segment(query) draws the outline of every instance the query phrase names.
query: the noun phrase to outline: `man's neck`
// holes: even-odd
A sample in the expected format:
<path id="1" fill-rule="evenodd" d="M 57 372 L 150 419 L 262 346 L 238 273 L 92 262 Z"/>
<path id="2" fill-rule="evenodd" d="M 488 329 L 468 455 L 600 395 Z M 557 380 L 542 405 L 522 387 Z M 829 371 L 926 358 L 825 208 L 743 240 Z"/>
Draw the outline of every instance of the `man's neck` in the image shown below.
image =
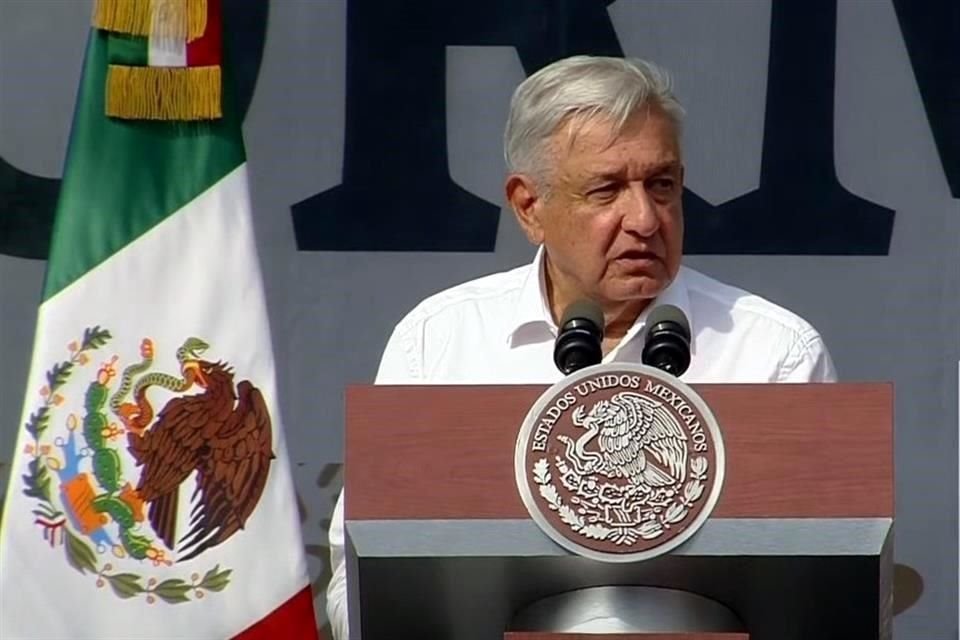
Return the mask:
<path id="1" fill-rule="evenodd" d="M 602 352 L 605 356 L 616 348 L 635 323 L 640 314 L 650 304 L 650 300 L 639 300 L 619 305 L 612 309 L 603 308 L 605 324 L 602 345 Z"/>
<path id="2" fill-rule="evenodd" d="M 608 303 L 597 301 L 600 305 L 604 316 L 602 351 L 604 355 L 614 350 L 652 300 L 642 299 L 622 302 Z M 564 291 L 554 285 L 548 271 L 546 279 L 546 291 L 551 312 L 554 321 L 558 326 L 568 305 L 584 297 L 579 294 Z"/>

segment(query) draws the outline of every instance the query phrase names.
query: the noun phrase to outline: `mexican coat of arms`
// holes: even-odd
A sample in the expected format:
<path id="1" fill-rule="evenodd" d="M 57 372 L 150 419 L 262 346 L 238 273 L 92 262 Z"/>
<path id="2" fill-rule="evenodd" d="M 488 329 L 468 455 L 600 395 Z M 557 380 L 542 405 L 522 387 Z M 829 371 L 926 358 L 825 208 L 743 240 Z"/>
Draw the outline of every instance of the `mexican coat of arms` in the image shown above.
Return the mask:
<path id="1" fill-rule="evenodd" d="M 518 488 L 531 517 L 556 542 L 578 554 L 604 561 L 621 562 L 640 560 L 663 554 L 689 539 L 705 521 L 718 498 L 723 479 L 723 446 L 716 420 L 703 400 L 689 386 L 660 371 L 646 366 L 617 364 L 592 366 L 571 375 L 547 390 L 529 412 L 518 437 L 515 466 Z"/>

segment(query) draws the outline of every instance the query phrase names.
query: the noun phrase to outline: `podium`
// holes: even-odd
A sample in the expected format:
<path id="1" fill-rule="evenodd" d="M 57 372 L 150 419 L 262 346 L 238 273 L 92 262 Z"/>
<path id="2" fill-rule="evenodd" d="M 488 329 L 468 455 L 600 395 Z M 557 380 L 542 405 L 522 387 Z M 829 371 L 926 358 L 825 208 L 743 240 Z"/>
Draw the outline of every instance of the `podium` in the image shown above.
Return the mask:
<path id="1" fill-rule="evenodd" d="M 552 595 L 598 586 L 641 585 L 689 591 L 724 604 L 742 620 L 746 633 L 674 633 L 609 635 L 622 640 L 843 640 L 891 637 L 894 504 L 892 386 L 883 382 L 858 384 L 691 385 L 707 403 L 721 426 L 726 454 L 726 477 L 721 495 L 709 519 L 691 539 L 664 556 L 637 563 L 608 564 L 577 556 L 551 541 L 528 515 L 515 486 L 514 457 L 517 435 L 526 413 L 546 386 L 351 386 L 346 392 L 345 519 L 351 637 L 372 640 L 403 638 L 474 640 L 586 640 L 603 636 L 510 628 L 517 611 Z"/>

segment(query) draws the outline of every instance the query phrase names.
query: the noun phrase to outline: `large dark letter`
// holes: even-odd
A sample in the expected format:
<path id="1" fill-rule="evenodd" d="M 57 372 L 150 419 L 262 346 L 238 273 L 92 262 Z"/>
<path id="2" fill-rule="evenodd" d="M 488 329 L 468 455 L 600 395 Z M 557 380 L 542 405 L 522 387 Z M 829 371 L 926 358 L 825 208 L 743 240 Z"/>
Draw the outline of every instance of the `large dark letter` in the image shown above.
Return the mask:
<path id="1" fill-rule="evenodd" d="M 956 0 L 928 0 L 924 2 L 905 0 L 894 0 L 894 5 L 924 106 L 952 195 L 960 199 L 960 3 Z"/>
<path id="2" fill-rule="evenodd" d="M 54 214 L 59 188 L 60 180 L 40 177 L 21 171 L 0 157 L 0 254 L 33 259 L 43 259 L 47 258 Z"/>
<path id="3" fill-rule="evenodd" d="M 299 250 L 466 251 L 493 251 L 500 209 L 455 185 L 448 172 L 445 101 L 445 47 L 449 45 L 514 45 L 528 74 L 557 59 L 578 53 L 623 55 L 604 3 L 593 0 L 487 0 L 468 2 L 441 0 L 411 3 L 388 0 L 351 0 L 348 5 L 347 28 L 346 126 L 342 184 L 293 206 L 293 220 Z"/>
<path id="4" fill-rule="evenodd" d="M 836 179 L 834 160 L 834 102 L 836 19 L 836 0 L 813 0 L 801 3 L 773 1 L 767 96 L 760 182 L 759 189 L 715 207 L 689 191 L 685 195 L 685 210 L 688 224 L 685 251 L 692 254 L 803 254 L 826 255 L 887 255 L 895 213 L 847 192 Z"/>

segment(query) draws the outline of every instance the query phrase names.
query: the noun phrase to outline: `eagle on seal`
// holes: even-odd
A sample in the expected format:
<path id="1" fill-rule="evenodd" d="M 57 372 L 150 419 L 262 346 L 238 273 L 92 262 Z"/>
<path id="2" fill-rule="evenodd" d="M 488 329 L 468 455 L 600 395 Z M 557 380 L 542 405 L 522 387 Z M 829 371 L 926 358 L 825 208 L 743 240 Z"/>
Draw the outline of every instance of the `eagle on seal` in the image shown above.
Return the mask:
<path id="1" fill-rule="evenodd" d="M 657 411 L 661 404 L 634 392 L 621 392 L 606 400 L 599 400 L 585 415 L 583 406 L 577 407 L 572 416 L 573 424 L 587 431 L 575 441 L 567 440 L 567 456 L 579 459 L 587 473 L 598 473 L 611 478 L 624 478 L 636 484 L 645 484 L 652 488 L 669 486 L 684 481 L 688 449 L 686 435 L 675 419 L 664 411 Z M 586 450 L 586 445 L 596 437 L 600 452 Z"/>
<path id="2" fill-rule="evenodd" d="M 271 420 L 261 392 L 248 381 L 242 381 L 234 387 L 232 371 L 226 363 L 192 359 L 183 363 L 185 377 L 189 373 L 194 382 L 204 389 L 202 393 L 177 397 L 167 402 L 152 425 L 143 432 L 128 432 L 128 449 L 142 470 L 136 490 L 141 499 L 148 503 L 148 518 L 156 534 L 168 548 L 178 552 L 178 561 L 186 561 L 225 541 L 243 527 L 256 506 L 265 487 L 273 454 Z M 181 484 L 195 471 L 197 475 L 189 529 L 177 542 L 177 515 Z"/>

